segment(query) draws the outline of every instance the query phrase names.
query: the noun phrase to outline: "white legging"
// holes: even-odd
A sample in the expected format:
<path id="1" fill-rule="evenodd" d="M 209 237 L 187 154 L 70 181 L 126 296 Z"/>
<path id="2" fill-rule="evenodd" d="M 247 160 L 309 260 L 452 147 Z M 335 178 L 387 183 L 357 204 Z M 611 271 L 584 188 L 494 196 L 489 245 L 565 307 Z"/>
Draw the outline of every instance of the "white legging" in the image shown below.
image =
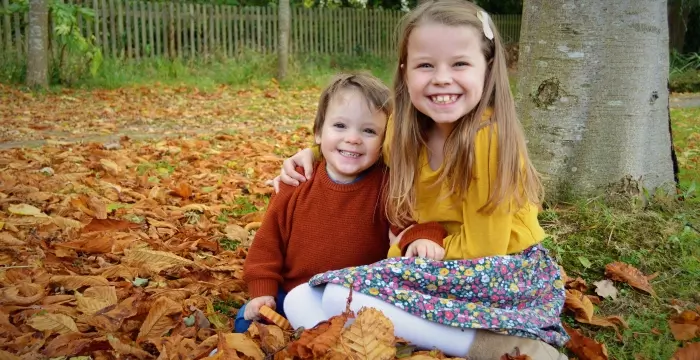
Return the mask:
<path id="1" fill-rule="evenodd" d="M 476 330 L 470 329 L 462 329 L 432 322 L 406 312 L 395 306 L 370 296 L 354 291 L 352 295 L 351 309 L 356 313 L 363 307 L 372 307 L 381 311 L 394 325 L 395 336 L 402 337 L 420 348 L 429 349 L 437 348 L 448 356 L 465 356 L 468 352 L 476 334 Z M 296 329 L 300 327 L 311 328 L 320 322 L 342 313 L 345 309 L 350 290 L 340 285 L 332 284 L 316 287 L 311 287 L 305 283 L 291 290 L 287 295 L 283 305 L 285 313 L 292 326 Z"/>

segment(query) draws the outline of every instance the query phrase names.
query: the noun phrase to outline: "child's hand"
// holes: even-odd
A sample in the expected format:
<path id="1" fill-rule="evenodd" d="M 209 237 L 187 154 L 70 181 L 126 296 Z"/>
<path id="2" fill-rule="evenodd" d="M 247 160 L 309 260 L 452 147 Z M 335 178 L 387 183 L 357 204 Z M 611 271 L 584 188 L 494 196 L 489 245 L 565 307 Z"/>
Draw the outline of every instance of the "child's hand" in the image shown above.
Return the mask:
<path id="1" fill-rule="evenodd" d="M 255 320 L 259 319 L 260 311 L 261 307 L 265 305 L 275 310 L 276 306 L 275 298 L 272 296 L 261 296 L 251 300 L 245 307 L 244 316 L 245 320 Z"/>
<path id="2" fill-rule="evenodd" d="M 314 159 L 313 150 L 309 148 L 299 151 L 291 157 L 284 160 L 281 174 L 273 179 L 273 186 L 276 194 L 279 192 L 279 185 L 280 181 L 288 185 L 294 186 L 298 186 L 300 182 L 304 182 L 312 177 Z M 298 173 L 295 168 L 296 166 L 300 166 L 304 168 L 304 175 Z"/>
<path id="3" fill-rule="evenodd" d="M 418 239 L 409 245 L 404 256 L 407 257 L 421 257 L 439 261 L 444 259 L 445 254 L 445 250 L 439 245 L 432 241 L 425 239 Z"/>

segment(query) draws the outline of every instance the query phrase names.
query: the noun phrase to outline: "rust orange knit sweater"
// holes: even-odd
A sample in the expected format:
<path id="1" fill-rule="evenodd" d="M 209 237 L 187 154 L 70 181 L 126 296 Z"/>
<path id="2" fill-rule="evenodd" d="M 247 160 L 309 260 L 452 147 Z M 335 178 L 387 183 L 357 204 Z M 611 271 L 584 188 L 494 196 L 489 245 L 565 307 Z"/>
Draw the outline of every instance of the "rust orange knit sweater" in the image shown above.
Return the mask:
<path id="1" fill-rule="evenodd" d="M 280 183 L 280 192 L 272 197 L 262 223 L 249 250 L 244 267 L 244 276 L 251 298 L 267 295 L 276 296 L 280 287 L 287 292 L 296 286 L 309 280 L 312 276 L 330 270 L 373 263 L 386 257 L 389 246 L 389 223 L 385 215 L 383 193 L 385 183 L 388 178 L 387 168 L 381 163 L 376 164 L 365 173 L 363 177 L 351 184 L 338 184 L 332 181 L 327 174 L 325 160 L 316 164 L 313 178 L 296 187 Z M 424 224 L 426 231 L 419 231 L 420 236 L 440 243 L 446 232 L 439 223 Z"/>

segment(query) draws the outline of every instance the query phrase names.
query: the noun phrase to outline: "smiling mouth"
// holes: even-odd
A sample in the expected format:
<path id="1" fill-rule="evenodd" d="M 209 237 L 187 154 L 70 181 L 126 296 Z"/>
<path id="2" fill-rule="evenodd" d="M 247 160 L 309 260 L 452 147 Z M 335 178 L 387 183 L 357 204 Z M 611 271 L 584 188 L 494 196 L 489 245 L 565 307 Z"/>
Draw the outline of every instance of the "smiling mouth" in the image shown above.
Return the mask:
<path id="1" fill-rule="evenodd" d="M 339 153 L 343 156 L 347 157 L 356 158 L 360 157 L 362 155 L 359 153 L 351 152 L 349 151 L 339 150 Z"/>
<path id="2" fill-rule="evenodd" d="M 452 95 L 437 95 L 429 96 L 429 97 L 433 103 L 440 104 L 450 104 L 456 102 L 456 100 L 462 95 L 458 95 L 454 94 Z"/>

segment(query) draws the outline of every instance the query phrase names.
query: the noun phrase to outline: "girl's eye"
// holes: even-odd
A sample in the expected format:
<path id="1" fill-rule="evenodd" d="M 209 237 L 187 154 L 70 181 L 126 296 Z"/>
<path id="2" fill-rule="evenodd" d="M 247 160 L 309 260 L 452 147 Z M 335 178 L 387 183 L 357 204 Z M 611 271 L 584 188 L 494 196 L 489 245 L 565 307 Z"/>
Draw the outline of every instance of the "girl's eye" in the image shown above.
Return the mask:
<path id="1" fill-rule="evenodd" d="M 419 68 L 428 68 L 432 67 L 432 65 L 428 63 L 422 63 L 417 66 Z"/>
<path id="2" fill-rule="evenodd" d="M 455 66 L 461 67 L 464 66 L 469 66 L 469 63 L 462 61 L 455 63 Z"/>
<path id="3" fill-rule="evenodd" d="M 341 129 L 344 129 L 345 128 L 345 124 L 341 123 L 337 123 L 333 124 L 333 127 Z"/>
<path id="4" fill-rule="evenodd" d="M 365 132 L 369 134 L 375 135 L 377 134 L 375 130 L 371 129 L 365 129 Z"/>

